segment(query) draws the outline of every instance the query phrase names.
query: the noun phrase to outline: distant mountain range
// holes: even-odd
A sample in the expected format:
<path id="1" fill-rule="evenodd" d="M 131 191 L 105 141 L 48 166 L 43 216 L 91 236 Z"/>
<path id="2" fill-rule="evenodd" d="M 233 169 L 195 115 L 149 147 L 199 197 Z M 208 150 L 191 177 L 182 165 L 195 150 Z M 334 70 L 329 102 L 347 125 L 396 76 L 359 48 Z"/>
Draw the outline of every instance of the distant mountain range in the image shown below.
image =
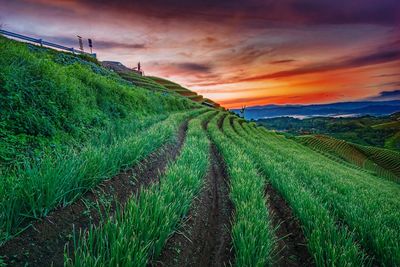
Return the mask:
<path id="1" fill-rule="evenodd" d="M 249 107 L 245 109 L 245 118 L 257 120 L 257 119 L 279 117 L 287 116 L 292 117 L 303 118 L 319 116 L 340 117 L 371 115 L 376 116 L 388 115 L 400 111 L 400 100 L 391 100 L 389 101 L 366 101 L 346 102 L 342 102 L 326 104 L 300 105 L 269 105 Z M 239 109 L 231 110 L 237 114 L 241 113 Z"/>

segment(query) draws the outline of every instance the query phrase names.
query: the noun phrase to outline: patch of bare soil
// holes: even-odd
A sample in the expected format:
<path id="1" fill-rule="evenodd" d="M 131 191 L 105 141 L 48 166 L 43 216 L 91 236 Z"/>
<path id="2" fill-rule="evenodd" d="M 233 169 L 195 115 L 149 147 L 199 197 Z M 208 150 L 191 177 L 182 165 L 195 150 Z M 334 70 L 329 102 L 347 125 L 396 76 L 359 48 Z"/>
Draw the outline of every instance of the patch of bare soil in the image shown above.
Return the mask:
<path id="1" fill-rule="evenodd" d="M 113 214 L 116 208 L 115 202 L 123 206 L 132 195 L 138 195 L 140 189 L 158 181 L 161 175 L 166 169 L 168 162 L 174 161 L 179 154 L 185 138 L 188 124 L 186 121 L 179 129 L 177 141 L 165 145 L 151 154 L 145 159 L 135 166 L 127 170 L 123 171 L 109 180 L 103 182 L 92 191 L 87 192 L 80 200 L 67 207 L 60 208 L 50 213 L 47 217 L 40 221 L 35 222 L 31 227 L 18 236 L 12 239 L 0 248 L 0 255 L 3 256 L 7 266 L 36 266 L 40 267 L 51 266 L 63 266 L 64 262 L 63 257 L 64 249 L 66 244 L 71 244 L 71 239 L 74 231 L 85 230 L 92 224 L 97 225 L 102 221 L 102 214 L 95 203 L 99 202 L 103 203 L 108 200 L 112 199 L 110 208 L 109 215 Z"/>
<path id="2" fill-rule="evenodd" d="M 301 266 L 308 267 L 315 266 L 312 257 L 308 251 L 306 244 L 306 240 L 299 221 L 294 215 L 290 207 L 286 202 L 272 186 L 269 183 L 266 188 L 266 195 L 268 202 L 273 225 L 276 229 L 277 240 L 277 250 L 276 261 L 273 266 L 278 266 L 287 267 L 285 266 L 296 267 Z"/>

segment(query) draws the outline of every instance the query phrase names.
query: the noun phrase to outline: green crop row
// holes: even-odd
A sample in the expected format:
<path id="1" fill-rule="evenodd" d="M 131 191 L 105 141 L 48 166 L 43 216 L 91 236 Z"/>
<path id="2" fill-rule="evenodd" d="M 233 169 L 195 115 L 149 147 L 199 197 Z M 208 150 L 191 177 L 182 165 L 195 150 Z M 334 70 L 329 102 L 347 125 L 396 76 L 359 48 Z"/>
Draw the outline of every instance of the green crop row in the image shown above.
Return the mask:
<path id="1" fill-rule="evenodd" d="M 400 266 L 400 212 L 398 208 L 400 204 L 400 187 L 395 183 L 380 179 L 355 169 L 346 166 L 322 156 L 318 153 L 293 141 L 264 130 L 260 130 L 244 125 L 246 132 L 238 126 L 238 130 L 243 133 L 242 137 L 252 140 L 259 140 L 257 144 L 253 141 L 252 151 L 254 151 L 255 158 L 258 154 L 260 164 L 276 186 L 289 201 L 295 209 L 296 205 L 305 200 L 304 196 L 296 202 L 290 200 L 293 196 L 293 192 L 284 192 L 286 188 L 298 184 L 318 205 L 323 207 L 332 222 L 342 226 L 339 231 L 332 227 L 331 237 L 321 239 L 321 244 L 310 250 L 314 253 L 325 247 L 325 251 L 331 251 L 332 257 L 324 257 L 321 264 L 330 263 L 329 258 L 345 259 L 350 255 L 354 255 L 342 263 L 359 265 L 360 254 L 357 247 L 355 239 L 362 245 L 364 249 L 380 263 L 387 266 Z M 344 245 L 327 247 L 325 240 L 339 241 Z M 334 232 L 342 233 L 347 229 L 354 234 L 352 238 L 345 238 L 344 234 L 340 236 Z M 321 237 L 329 234 L 329 228 L 321 229 Z M 312 211 L 311 207 L 304 206 L 308 211 Z M 282 185 L 283 180 L 291 178 Z M 260 141 L 264 146 L 260 149 Z M 310 248 L 313 243 L 310 238 Z M 298 211 L 298 217 L 302 217 Z"/>
<path id="2" fill-rule="evenodd" d="M 233 142 L 226 137 L 218 128 L 217 121 L 223 117 L 223 112 L 220 116 L 216 117 L 210 122 L 208 127 L 211 138 L 221 152 L 226 162 L 227 167 L 230 179 L 231 198 L 235 208 L 235 212 L 232 229 L 232 237 L 235 254 L 235 266 L 272 266 L 273 261 L 272 256 L 274 249 L 274 234 L 272 229 L 264 195 L 265 183 L 265 179 L 257 173 L 257 169 L 247 154 Z M 230 131 L 225 122 L 223 126 L 224 131 Z"/>
<path id="3" fill-rule="evenodd" d="M 159 184 L 155 184 L 149 188 L 142 190 L 137 198 L 132 197 L 127 203 L 124 209 L 98 227 L 91 227 L 87 233 L 81 233 L 75 246 L 73 259 L 66 258 L 66 266 L 146 266 L 151 258 L 156 258 L 160 253 L 169 236 L 173 233 L 182 217 L 188 212 L 192 201 L 202 186 L 209 164 L 209 141 L 201 123 L 215 113 L 208 112 L 190 121 L 186 139 L 179 158 L 174 162 L 169 164 L 166 172 L 161 179 Z"/>
<path id="4" fill-rule="evenodd" d="M 132 126 L 121 127 L 116 135 L 106 134 L 97 138 L 87 145 L 78 150 L 72 149 L 60 154 L 50 154 L 37 161 L 29 162 L 9 175 L 0 177 L 0 242 L 7 240 L 32 218 L 39 218 L 46 215 L 58 205 L 66 206 L 75 200 L 83 193 L 105 179 L 110 178 L 123 168 L 133 165 L 166 142 L 171 141 L 180 124 L 191 115 L 199 114 L 205 110 L 193 110 L 193 111 L 173 114 L 163 121 L 155 124 L 149 128 L 142 131 L 134 131 Z"/>
<path id="5" fill-rule="evenodd" d="M 167 89 L 161 85 L 155 82 L 151 79 L 147 77 L 143 76 L 141 76 L 132 72 L 133 73 L 120 73 L 119 75 L 124 79 L 131 82 L 136 85 L 141 87 L 150 89 L 155 90 L 163 91 L 167 91 Z"/>
<path id="6" fill-rule="evenodd" d="M 325 160 L 315 153 L 306 154 L 303 147 L 299 147 L 291 146 L 291 142 L 285 139 L 279 139 L 280 143 L 285 143 L 283 153 L 291 153 L 296 160 L 298 166 L 304 165 L 298 175 L 306 185 L 309 188 L 326 203 L 327 203 L 337 216 L 339 220 L 345 223 L 356 235 L 361 244 L 375 257 L 377 261 L 386 266 L 400 266 L 400 211 L 398 208 L 400 205 L 400 187 L 394 182 L 377 179 L 373 176 L 345 167 L 335 162 L 329 160 Z"/>
<path id="7" fill-rule="evenodd" d="M 334 156 L 345 160 L 355 165 L 370 171 L 383 178 L 388 180 L 397 181 L 399 180 L 400 162 L 400 157 L 385 157 L 379 152 L 383 151 L 387 151 L 395 156 L 397 152 L 384 149 L 375 148 L 374 153 L 367 153 L 366 149 L 367 147 L 350 143 L 327 136 L 308 136 L 298 138 L 301 143 L 323 154 L 326 152 Z M 396 164 L 398 167 L 398 172 L 396 175 Z"/>
<path id="8" fill-rule="evenodd" d="M 338 228 L 335 220 L 331 217 L 327 207 L 306 188 L 298 179 L 296 175 L 296 169 L 288 167 L 287 161 L 291 161 L 291 155 L 278 152 L 266 146 L 264 141 L 265 137 L 256 136 L 246 124 L 241 124 L 248 129 L 247 133 L 242 127 L 236 119 L 233 123 L 235 127 L 235 131 L 225 131 L 228 137 L 246 150 L 269 180 L 274 188 L 285 198 L 292 208 L 294 213 L 300 220 L 304 228 L 304 232 L 308 242 L 308 248 L 312 255 L 317 266 L 361 266 L 364 261 L 364 257 L 358 246 L 354 242 L 349 232 L 344 229 Z"/>

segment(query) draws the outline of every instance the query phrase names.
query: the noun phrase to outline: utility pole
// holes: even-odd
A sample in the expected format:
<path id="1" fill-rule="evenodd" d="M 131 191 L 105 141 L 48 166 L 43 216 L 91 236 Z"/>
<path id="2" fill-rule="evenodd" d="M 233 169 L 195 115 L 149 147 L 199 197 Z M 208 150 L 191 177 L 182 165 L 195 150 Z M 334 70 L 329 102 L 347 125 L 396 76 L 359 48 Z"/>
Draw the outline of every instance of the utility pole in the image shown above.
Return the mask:
<path id="1" fill-rule="evenodd" d="M 77 34 L 80 49 L 83 53 L 84 49 L 83 48 L 83 44 L 82 37 L 78 35 Z"/>
<path id="2" fill-rule="evenodd" d="M 90 53 L 93 54 L 92 49 L 93 48 L 92 39 L 88 39 L 88 44 L 90 49 Z"/>

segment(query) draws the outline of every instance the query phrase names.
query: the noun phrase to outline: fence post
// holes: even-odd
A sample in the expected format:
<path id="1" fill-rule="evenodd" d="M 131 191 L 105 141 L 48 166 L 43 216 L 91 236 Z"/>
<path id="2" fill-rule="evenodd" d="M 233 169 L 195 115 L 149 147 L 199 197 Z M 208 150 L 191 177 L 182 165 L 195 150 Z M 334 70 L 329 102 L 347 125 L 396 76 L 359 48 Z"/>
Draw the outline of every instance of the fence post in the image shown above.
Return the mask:
<path id="1" fill-rule="evenodd" d="M 43 40 L 42 39 L 38 39 L 40 46 L 43 47 Z"/>
<path id="2" fill-rule="evenodd" d="M 72 53 L 75 54 L 75 52 L 74 48 L 71 48 Z"/>

